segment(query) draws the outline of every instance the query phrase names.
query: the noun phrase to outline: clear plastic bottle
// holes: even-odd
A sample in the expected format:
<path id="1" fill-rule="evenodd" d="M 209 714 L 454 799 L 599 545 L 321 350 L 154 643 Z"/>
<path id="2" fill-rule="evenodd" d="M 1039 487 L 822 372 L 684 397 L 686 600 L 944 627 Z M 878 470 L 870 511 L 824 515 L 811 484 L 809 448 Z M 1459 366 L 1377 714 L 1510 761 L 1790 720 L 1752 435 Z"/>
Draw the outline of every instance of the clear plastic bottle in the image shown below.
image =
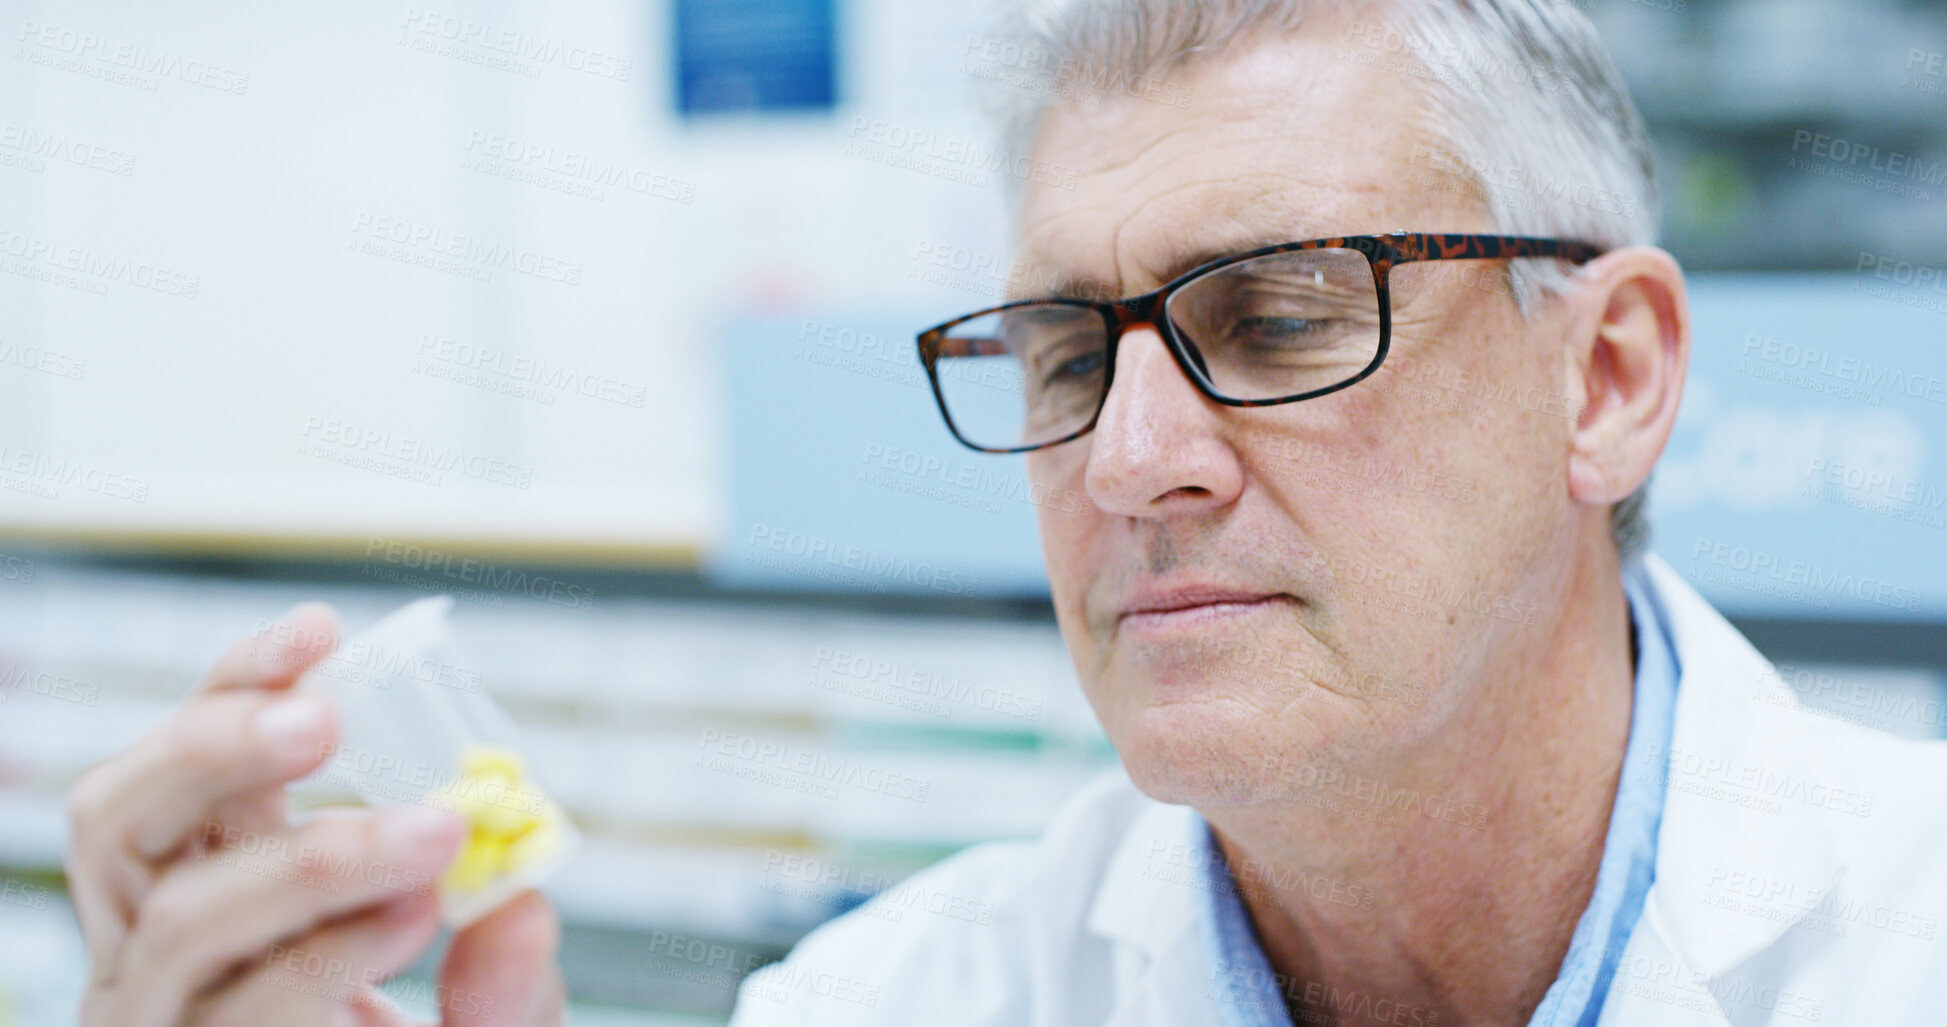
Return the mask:
<path id="1" fill-rule="evenodd" d="M 557 801 L 534 780 L 521 754 L 515 722 L 480 688 L 481 674 L 465 662 L 449 621 L 453 598 L 438 595 L 408 603 L 349 641 L 305 675 L 297 687 L 329 698 L 340 721 L 340 738 L 321 768 L 293 791 L 314 801 L 351 794 L 371 805 L 411 803 L 459 811 L 466 817 L 468 836 L 438 883 L 443 921 L 458 929 L 556 871 L 580 842 L 580 835 Z"/>

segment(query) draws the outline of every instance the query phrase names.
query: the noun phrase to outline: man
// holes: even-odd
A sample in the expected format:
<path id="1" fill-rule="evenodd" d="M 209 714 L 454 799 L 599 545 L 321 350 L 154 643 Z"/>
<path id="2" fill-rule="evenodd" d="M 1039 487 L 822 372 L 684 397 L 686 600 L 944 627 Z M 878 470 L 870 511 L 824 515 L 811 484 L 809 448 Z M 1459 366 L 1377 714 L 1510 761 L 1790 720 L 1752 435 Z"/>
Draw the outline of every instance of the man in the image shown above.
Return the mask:
<path id="1" fill-rule="evenodd" d="M 1091 502 L 1039 512 L 1054 605 L 1082 685 L 1126 769 L 1073 799 L 1039 842 L 980 846 L 927 871 L 907 887 L 992 915 L 843 916 L 745 983 L 737 1024 L 1911 1024 L 1935 1022 L 1927 982 L 1942 979 L 1940 875 L 1926 874 L 1946 836 L 1941 750 L 1807 717 L 1765 661 L 1640 542 L 1637 501 L 1676 415 L 1689 344 L 1682 273 L 1651 241 L 1655 208 L 1639 123 L 1579 12 L 1550 0 L 1402 0 L 1370 3 L 1111 0 L 1066 8 L 1027 39 L 1052 75 L 1083 84 L 1022 120 L 1036 160 L 1077 172 L 1072 190 L 1028 184 L 1021 199 L 1020 280 L 1073 282 L 1060 301 L 979 313 L 922 335 L 921 348 L 951 430 L 976 448 L 1025 451 L 1036 483 L 1075 490 Z M 337 891 L 221 876 L 191 857 L 216 844 L 202 825 L 240 823 L 332 851 L 432 872 L 454 851 L 454 826 L 436 815 L 350 814 L 290 828 L 276 806 L 281 784 L 308 772 L 332 730 L 327 712 L 277 693 L 336 639 L 328 613 L 305 606 L 275 652 L 240 648 L 165 728 L 76 784 L 71 876 L 96 966 L 83 1019 L 89 1024 L 397 1022 L 364 991 L 306 996 L 265 967 L 267 948 L 300 949 L 385 973 L 408 963 L 433 933 L 424 899 L 357 885 Z M 529 896 L 462 934 L 447 958 L 448 1023 L 544 1023 L 559 1013 L 551 913 Z M 1114 83 L 1167 77 L 1183 106 Z M 1013 377 L 964 372 L 998 360 Z"/>

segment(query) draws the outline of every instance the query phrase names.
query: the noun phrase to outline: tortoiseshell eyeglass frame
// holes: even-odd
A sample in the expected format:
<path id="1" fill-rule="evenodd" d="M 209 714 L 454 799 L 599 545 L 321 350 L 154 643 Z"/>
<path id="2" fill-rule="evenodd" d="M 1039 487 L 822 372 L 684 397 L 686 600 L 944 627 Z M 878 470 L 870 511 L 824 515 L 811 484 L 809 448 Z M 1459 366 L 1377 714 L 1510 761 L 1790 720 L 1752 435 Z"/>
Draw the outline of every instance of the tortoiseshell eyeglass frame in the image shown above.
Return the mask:
<path id="1" fill-rule="evenodd" d="M 1586 242 L 1520 236 L 1396 232 L 1391 234 L 1325 238 L 1268 246 L 1212 260 L 1196 267 L 1149 293 L 1116 301 L 1058 297 L 1019 300 L 964 315 L 921 332 L 917 338 L 919 354 L 941 414 L 955 438 L 968 448 L 985 453 L 1008 454 L 1047 448 L 1079 438 L 1093 429 L 1113 380 L 1117 346 L 1124 331 L 1141 324 L 1157 330 L 1180 369 L 1201 393 L 1217 403 L 1234 407 L 1265 407 L 1301 401 L 1347 388 L 1376 372 L 1389 350 L 1391 309 L 1387 275 L 1394 265 L 1418 261 L 1536 257 L 1564 259 L 1579 264 L 1597 258 L 1604 250 Z M 1203 368 L 1201 358 L 1163 314 L 1169 295 L 1193 281 L 1234 264 L 1274 254 L 1311 249 L 1350 249 L 1364 254 L 1374 277 L 1380 318 L 1380 341 L 1373 360 L 1357 374 L 1330 386 L 1270 399 L 1238 399 L 1220 393 Z M 1102 392 L 1087 423 L 1072 433 L 1045 442 L 1013 447 L 982 446 L 964 437 L 952 420 L 936 367 L 942 357 L 997 356 L 1006 352 L 988 340 L 948 338 L 947 332 L 960 324 L 1009 309 L 1036 304 L 1069 305 L 1097 310 L 1105 320 L 1107 344 Z"/>

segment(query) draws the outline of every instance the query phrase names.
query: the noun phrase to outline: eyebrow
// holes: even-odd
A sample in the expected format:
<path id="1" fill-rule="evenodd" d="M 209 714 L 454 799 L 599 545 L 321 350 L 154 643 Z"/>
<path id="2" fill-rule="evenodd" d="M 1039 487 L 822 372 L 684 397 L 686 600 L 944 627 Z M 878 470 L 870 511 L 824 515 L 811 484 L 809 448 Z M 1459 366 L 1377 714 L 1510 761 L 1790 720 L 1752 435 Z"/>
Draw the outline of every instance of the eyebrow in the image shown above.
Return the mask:
<path id="1" fill-rule="evenodd" d="M 1164 270 L 1158 285 L 1169 282 L 1196 268 L 1214 261 L 1242 253 L 1301 240 L 1325 237 L 1317 235 L 1293 235 L 1286 233 L 1256 233 L 1229 244 L 1204 247 L 1172 256 L 1163 266 Z M 1035 294 L 1032 298 L 1057 297 L 1091 299 L 1122 299 L 1126 295 L 1117 291 L 1113 296 L 1103 283 L 1089 279 L 1058 275 L 1047 280 L 1047 292 Z"/>

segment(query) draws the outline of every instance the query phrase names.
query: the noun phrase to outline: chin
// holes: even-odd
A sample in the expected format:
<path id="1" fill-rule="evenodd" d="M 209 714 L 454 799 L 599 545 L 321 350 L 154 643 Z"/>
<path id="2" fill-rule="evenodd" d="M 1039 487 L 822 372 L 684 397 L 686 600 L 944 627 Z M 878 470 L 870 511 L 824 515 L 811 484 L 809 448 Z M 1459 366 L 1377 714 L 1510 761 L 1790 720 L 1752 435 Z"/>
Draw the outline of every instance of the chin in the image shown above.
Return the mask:
<path id="1" fill-rule="evenodd" d="M 1204 807 L 1250 805 L 1274 799 L 1282 780 L 1278 747 L 1267 746 L 1261 735 L 1271 728 L 1259 712 L 1240 707 L 1213 713 L 1211 702 L 1146 707 L 1110 735 L 1128 775 L 1140 791 L 1159 802 Z M 1238 719 L 1253 713 L 1257 716 L 1241 723 Z"/>

